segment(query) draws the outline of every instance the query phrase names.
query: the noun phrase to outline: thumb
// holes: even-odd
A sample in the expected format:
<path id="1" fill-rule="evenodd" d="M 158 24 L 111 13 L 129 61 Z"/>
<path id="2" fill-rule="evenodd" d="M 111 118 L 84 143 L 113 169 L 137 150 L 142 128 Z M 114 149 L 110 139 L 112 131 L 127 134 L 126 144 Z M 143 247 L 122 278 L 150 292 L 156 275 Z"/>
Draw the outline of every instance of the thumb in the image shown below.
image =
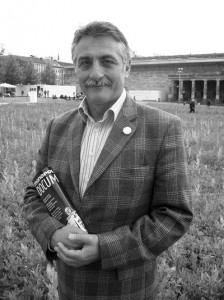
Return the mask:
<path id="1" fill-rule="evenodd" d="M 74 241 L 78 242 L 87 243 L 89 241 L 88 234 L 84 233 L 85 234 L 79 234 L 71 233 L 68 235 L 68 239 L 72 241 L 76 240 Z"/>

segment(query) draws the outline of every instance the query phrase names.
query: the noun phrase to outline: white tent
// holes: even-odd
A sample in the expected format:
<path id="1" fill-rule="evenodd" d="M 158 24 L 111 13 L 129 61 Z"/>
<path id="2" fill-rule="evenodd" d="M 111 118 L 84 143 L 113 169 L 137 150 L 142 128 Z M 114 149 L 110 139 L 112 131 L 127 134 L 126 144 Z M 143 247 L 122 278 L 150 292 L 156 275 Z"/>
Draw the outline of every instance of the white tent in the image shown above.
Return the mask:
<path id="1" fill-rule="evenodd" d="M 1 83 L 3 84 L 0 84 L 0 87 L 7 88 L 16 88 L 16 86 L 14 85 L 9 84 L 5 83 Z"/>
<path id="2" fill-rule="evenodd" d="M 1 91 L 0 97 L 3 97 L 1 96 L 6 97 L 15 96 L 15 92 L 16 86 L 14 85 L 9 84 L 5 83 L 1 83 L 3 84 L 0 84 L 0 93 Z"/>

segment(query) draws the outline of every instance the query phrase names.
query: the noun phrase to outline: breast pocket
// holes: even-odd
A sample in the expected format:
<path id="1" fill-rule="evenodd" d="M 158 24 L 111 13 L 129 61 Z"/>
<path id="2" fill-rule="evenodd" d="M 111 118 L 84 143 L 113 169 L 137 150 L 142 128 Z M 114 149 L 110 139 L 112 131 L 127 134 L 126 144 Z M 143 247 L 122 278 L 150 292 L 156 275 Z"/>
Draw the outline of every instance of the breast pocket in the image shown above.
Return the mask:
<path id="1" fill-rule="evenodd" d="M 119 187 L 120 193 L 124 192 L 126 196 L 128 195 L 133 197 L 134 195 L 139 194 L 143 194 L 147 192 L 153 180 L 154 173 L 154 169 L 149 167 L 150 166 L 137 166 L 139 167 L 127 168 L 120 168 L 119 171 Z"/>

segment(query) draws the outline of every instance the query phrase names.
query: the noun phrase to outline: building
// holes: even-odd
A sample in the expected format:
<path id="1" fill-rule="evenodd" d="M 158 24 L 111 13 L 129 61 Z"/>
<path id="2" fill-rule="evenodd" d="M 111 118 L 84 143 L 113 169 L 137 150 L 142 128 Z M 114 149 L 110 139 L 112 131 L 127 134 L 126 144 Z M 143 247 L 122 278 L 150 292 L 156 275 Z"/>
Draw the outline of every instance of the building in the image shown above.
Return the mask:
<path id="1" fill-rule="evenodd" d="M 127 87 L 133 90 L 158 90 L 163 92 L 166 101 L 188 101 L 193 98 L 201 102 L 206 102 L 208 98 L 214 103 L 224 103 L 224 53 L 218 54 L 186 55 L 147 57 L 135 57 L 132 61 L 132 68 L 131 75 L 127 82 Z"/>
<path id="2" fill-rule="evenodd" d="M 34 67 L 38 73 L 40 73 L 44 71 L 46 67 L 47 63 L 50 63 L 53 68 L 56 75 L 56 85 L 64 85 L 64 68 L 62 64 L 61 66 L 61 63 L 55 59 L 52 58 L 54 57 L 39 58 L 35 56 L 31 55 L 30 57 L 25 57 L 23 58 L 31 60 L 34 64 Z M 18 59 L 21 59 L 21 57 L 17 56 Z"/>

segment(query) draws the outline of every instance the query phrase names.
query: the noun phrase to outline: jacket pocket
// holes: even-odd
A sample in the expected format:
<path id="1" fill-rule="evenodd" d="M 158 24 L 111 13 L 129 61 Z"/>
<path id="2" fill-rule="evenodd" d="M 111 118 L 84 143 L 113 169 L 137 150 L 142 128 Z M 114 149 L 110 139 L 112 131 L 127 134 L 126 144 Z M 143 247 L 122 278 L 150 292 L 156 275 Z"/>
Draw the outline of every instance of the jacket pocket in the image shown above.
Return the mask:
<path id="1" fill-rule="evenodd" d="M 149 167 L 150 166 L 138 166 L 134 167 L 129 167 L 125 168 L 123 167 L 119 168 L 120 178 L 123 179 L 130 180 L 137 179 L 139 180 L 144 179 L 144 178 L 149 176 L 151 172 L 149 171 L 153 171 L 154 173 L 154 169 Z"/>
<path id="2" fill-rule="evenodd" d="M 150 279 L 151 283 L 153 283 L 155 279 L 155 275 L 157 266 L 156 260 L 152 260 L 152 261 L 140 264 L 131 264 L 127 266 L 123 267 L 117 269 L 117 276 L 119 281 L 127 280 L 131 278 L 138 277 L 145 277 L 146 273 L 150 274 Z"/>

